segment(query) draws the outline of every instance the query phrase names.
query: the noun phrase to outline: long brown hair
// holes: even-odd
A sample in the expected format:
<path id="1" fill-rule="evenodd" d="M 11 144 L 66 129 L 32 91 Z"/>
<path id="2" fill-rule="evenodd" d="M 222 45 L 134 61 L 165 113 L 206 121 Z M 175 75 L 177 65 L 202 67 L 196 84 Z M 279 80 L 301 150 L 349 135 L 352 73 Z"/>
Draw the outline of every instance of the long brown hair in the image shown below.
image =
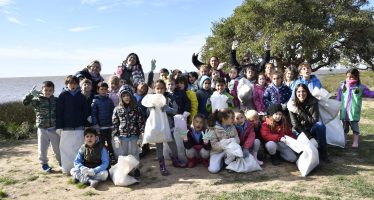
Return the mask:
<path id="1" fill-rule="evenodd" d="M 295 102 L 296 105 L 299 109 L 303 103 L 303 102 L 299 102 L 301 101 L 297 98 L 296 94 L 297 96 L 297 91 L 299 87 L 302 87 L 305 91 L 306 89 L 307 95 L 307 96 L 304 102 L 307 102 L 310 100 L 308 99 L 313 97 L 310 91 L 309 92 L 309 88 L 304 84 L 302 83 L 298 83 L 300 84 L 296 85 L 294 92 Z"/>
<path id="2" fill-rule="evenodd" d="M 287 119 L 286 118 L 284 113 L 282 112 L 281 124 L 282 130 L 283 132 L 289 128 L 290 126 Z M 272 116 L 268 116 L 267 118 L 269 119 L 270 123 L 269 122 L 268 126 L 273 134 L 275 132 L 275 128 L 277 123 Z"/>
<path id="3" fill-rule="evenodd" d="M 234 113 L 232 110 L 231 110 L 227 108 L 218 110 L 215 110 L 208 118 L 208 126 L 211 127 L 215 126 L 215 122 L 218 121 L 221 125 L 224 118 L 225 119 L 226 119 L 235 114 Z"/>

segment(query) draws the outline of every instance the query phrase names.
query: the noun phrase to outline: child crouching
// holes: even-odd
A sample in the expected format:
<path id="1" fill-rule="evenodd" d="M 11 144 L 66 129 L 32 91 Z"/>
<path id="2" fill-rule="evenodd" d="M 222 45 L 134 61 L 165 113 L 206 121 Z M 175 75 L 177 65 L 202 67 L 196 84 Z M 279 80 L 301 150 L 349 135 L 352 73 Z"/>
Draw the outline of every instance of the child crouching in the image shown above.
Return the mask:
<path id="1" fill-rule="evenodd" d="M 74 168 L 72 168 L 70 172 L 75 182 L 79 182 L 90 185 L 91 187 L 96 188 L 98 185 L 99 181 L 103 181 L 107 180 L 108 174 L 107 168 L 109 164 L 109 158 L 108 153 L 106 149 L 101 142 L 98 141 L 97 133 L 96 129 L 92 128 L 87 128 L 84 132 L 84 143 L 79 150 L 77 155 L 74 161 Z"/>
<path id="2" fill-rule="evenodd" d="M 209 155 L 211 147 L 210 142 L 206 140 L 203 139 L 203 134 L 202 134 L 205 130 L 206 126 L 205 117 L 201 114 L 196 114 L 193 118 L 192 126 L 188 131 L 187 135 L 183 138 L 184 147 L 186 148 L 186 154 L 188 161 L 188 167 L 191 168 L 195 167 L 199 158 L 205 167 L 209 167 Z"/>

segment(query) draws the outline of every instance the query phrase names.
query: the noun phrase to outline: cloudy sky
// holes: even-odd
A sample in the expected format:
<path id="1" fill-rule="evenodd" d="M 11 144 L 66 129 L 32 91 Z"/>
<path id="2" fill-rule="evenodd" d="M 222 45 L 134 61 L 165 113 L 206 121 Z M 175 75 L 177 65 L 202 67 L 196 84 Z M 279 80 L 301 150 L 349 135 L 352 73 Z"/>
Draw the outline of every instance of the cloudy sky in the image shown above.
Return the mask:
<path id="1" fill-rule="evenodd" d="M 199 52 L 207 36 L 211 34 L 211 23 L 232 14 L 234 8 L 241 4 L 243 0 L 227 0 L 223 1 L 209 0 L 31 0 L 0 0 L 0 25 L 1 29 L 0 44 L 0 66 L 2 70 L 0 77 L 14 77 L 37 76 L 64 75 L 70 74 L 79 70 L 95 59 L 101 60 L 103 66 L 102 73 L 107 74 L 113 73 L 116 68 L 129 53 L 136 52 L 139 56 L 146 72 L 150 69 L 150 60 L 154 57 L 157 61 L 157 69 L 164 67 L 190 70 L 194 69 L 191 62 L 191 56 L 193 52 Z"/>

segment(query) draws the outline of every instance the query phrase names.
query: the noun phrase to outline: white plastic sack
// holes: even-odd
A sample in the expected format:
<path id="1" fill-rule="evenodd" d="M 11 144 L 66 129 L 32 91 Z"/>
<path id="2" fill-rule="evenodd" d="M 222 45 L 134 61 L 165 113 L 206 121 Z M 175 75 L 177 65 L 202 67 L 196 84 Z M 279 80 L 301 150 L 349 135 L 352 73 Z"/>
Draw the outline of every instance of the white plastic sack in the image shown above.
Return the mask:
<path id="1" fill-rule="evenodd" d="M 211 95 L 210 99 L 212 107 L 212 113 L 216 110 L 218 110 L 228 108 L 228 104 L 227 102 L 228 98 L 227 96 L 223 94 L 219 94 L 218 92 L 215 92 Z"/>
<path id="2" fill-rule="evenodd" d="M 326 90 L 322 88 L 321 89 L 317 88 L 314 88 L 312 92 L 312 95 L 316 98 L 318 99 L 320 118 L 324 124 L 326 124 L 335 118 L 338 114 L 341 106 L 341 102 L 334 99 L 329 99 L 331 96 L 331 94 Z"/>
<path id="3" fill-rule="evenodd" d="M 83 130 L 75 130 L 67 131 L 63 130 L 61 134 L 60 144 L 61 162 L 62 172 L 65 173 L 69 174 L 71 170 L 74 166 L 74 161 L 80 148 L 84 142 Z"/>
<path id="4" fill-rule="evenodd" d="M 241 148 L 240 144 L 236 143 L 235 138 L 230 138 L 228 139 L 223 139 L 220 141 L 219 142 L 220 144 L 223 148 L 226 156 L 225 161 L 225 162 L 227 165 L 229 164 L 237 158 L 242 158 L 243 156 L 242 148 Z"/>
<path id="5" fill-rule="evenodd" d="M 176 143 L 178 154 L 178 158 L 180 161 L 187 162 L 187 158 L 185 153 L 185 149 L 183 141 L 183 139 L 181 136 L 181 132 L 186 133 L 187 131 L 187 122 L 183 115 L 182 115 L 179 114 L 174 116 L 174 122 L 175 126 L 173 134 Z M 171 151 L 168 145 L 165 145 L 166 143 L 164 144 L 163 153 L 165 159 L 170 159 L 170 155 Z"/>
<path id="6" fill-rule="evenodd" d="M 314 146 L 312 142 L 308 139 L 304 133 L 302 133 L 298 136 L 297 140 L 288 136 L 285 136 L 286 139 L 283 142 L 293 150 L 298 153 L 302 152 L 297 161 L 296 162 L 298 168 L 301 173 L 301 175 L 305 177 L 306 176 L 319 164 L 319 156 L 317 148 Z"/>
<path id="7" fill-rule="evenodd" d="M 171 137 L 169 124 L 166 113 L 161 111 L 161 108 L 166 104 L 166 100 L 164 96 L 160 94 L 148 94 L 142 99 L 142 104 L 147 107 L 154 107 L 154 108 L 150 110 L 150 113 L 148 118 L 146 122 L 144 134 L 143 139 L 143 145 L 149 143 L 160 143 L 165 142 L 172 141 L 172 137 Z"/>
<path id="8" fill-rule="evenodd" d="M 250 154 L 249 155 L 249 156 L 245 158 L 238 158 L 234 161 L 231 162 L 226 168 L 226 169 L 234 171 L 240 173 L 246 173 L 255 171 L 262 170 L 262 169 L 255 158 Z"/>
<path id="9" fill-rule="evenodd" d="M 343 126 L 339 116 L 336 116 L 333 120 L 326 124 L 325 123 L 326 129 L 326 140 L 327 144 L 328 144 L 344 148 L 345 146 L 345 136 Z"/>
<path id="10" fill-rule="evenodd" d="M 139 165 L 139 161 L 133 156 L 131 155 L 127 155 L 129 156 L 120 156 L 119 155 L 117 164 L 116 164 L 109 169 L 109 172 L 114 185 L 119 186 L 128 186 L 133 184 L 139 182 L 138 180 L 128 175 L 129 171 L 130 172 Z"/>
<path id="11" fill-rule="evenodd" d="M 239 80 L 237 88 L 238 99 L 243 103 L 246 104 L 247 102 L 251 102 L 252 100 L 253 91 L 254 87 L 252 83 L 247 79 L 245 78 L 243 78 Z"/>

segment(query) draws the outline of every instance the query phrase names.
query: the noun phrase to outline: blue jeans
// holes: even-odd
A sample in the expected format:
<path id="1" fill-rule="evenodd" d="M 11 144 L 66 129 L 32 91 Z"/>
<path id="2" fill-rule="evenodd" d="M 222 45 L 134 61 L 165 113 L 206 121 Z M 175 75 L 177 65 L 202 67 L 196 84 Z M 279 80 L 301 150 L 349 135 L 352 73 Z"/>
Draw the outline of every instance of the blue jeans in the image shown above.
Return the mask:
<path id="1" fill-rule="evenodd" d="M 318 121 L 318 122 L 314 124 L 310 131 L 311 131 L 312 136 L 317 140 L 319 147 L 320 148 L 322 149 L 326 147 L 326 128 L 324 124 L 320 121 Z"/>

